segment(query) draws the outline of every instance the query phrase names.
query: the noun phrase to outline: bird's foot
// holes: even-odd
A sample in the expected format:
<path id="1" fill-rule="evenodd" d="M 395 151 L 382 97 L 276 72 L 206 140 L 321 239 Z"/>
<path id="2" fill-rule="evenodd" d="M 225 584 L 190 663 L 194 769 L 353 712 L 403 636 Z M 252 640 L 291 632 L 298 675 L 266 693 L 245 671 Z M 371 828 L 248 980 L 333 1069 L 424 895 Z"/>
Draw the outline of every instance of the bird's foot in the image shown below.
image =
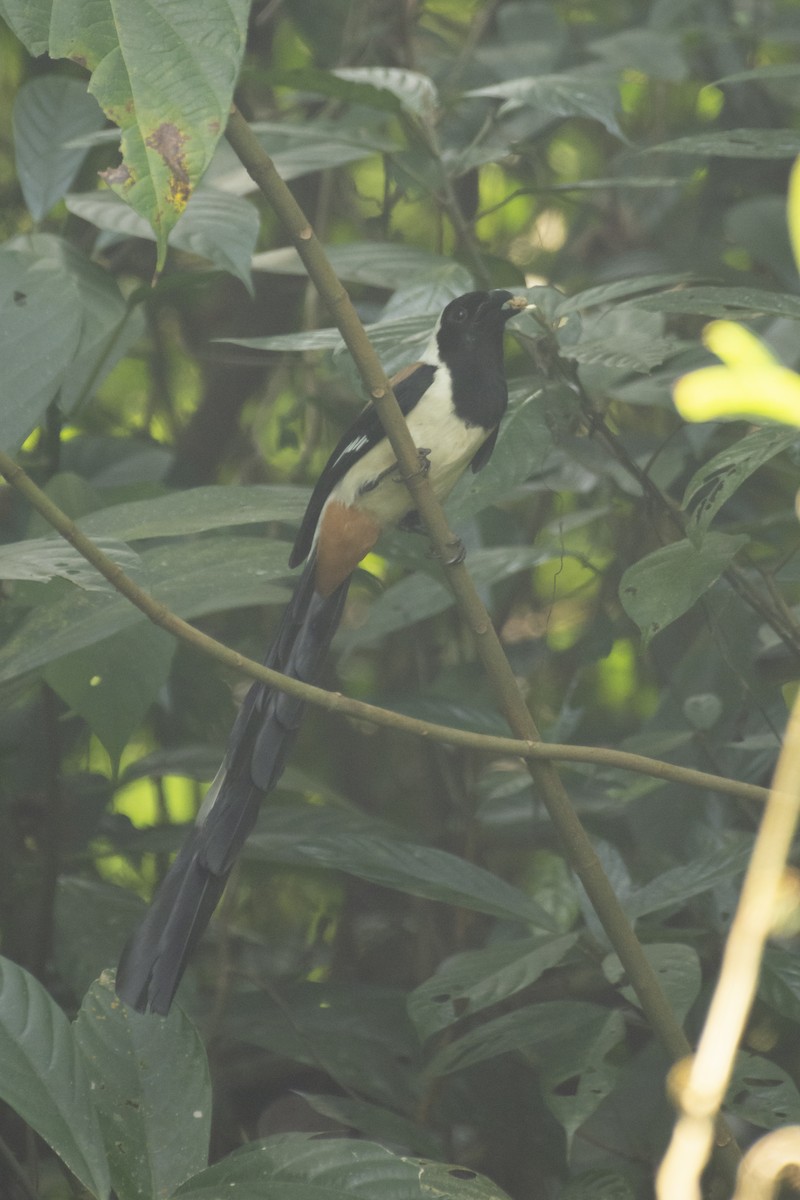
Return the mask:
<path id="1" fill-rule="evenodd" d="M 407 476 L 400 472 L 395 478 L 395 482 L 406 482 L 418 476 L 427 476 L 431 468 L 430 458 L 431 452 L 431 448 L 417 448 L 418 462 L 418 466 L 414 472 Z"/>

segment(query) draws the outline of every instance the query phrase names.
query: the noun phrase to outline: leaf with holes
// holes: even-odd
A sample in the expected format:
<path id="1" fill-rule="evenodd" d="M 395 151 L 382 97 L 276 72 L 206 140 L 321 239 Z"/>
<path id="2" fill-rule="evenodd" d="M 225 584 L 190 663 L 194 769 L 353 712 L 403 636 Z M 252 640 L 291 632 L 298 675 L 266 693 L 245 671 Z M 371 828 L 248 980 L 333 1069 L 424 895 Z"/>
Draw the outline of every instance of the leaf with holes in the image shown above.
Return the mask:
<path id="1" fill-rule="evenodd" d="M 798 432 L 793 429 L 766 427 L 750 433 L 715 456 L 698 470 L 687 485 L 682 502 L 683 511 L 691 512 L 690 535 L 693 529 L 704 535 L 714 517 L 724 504 L 753 473 L 774 457 L 798 441 Z"/>
<path id="2" fill-rule="evenodd" d="M 792 1078 L 778 1065 L 761 1056 L 740 1052 L 737 1056 L 724 1106 L 725 1110 L 746 1121 L 765 1129 L 774 1129 L 800 1122 L 800 1094 Z"/>
<path id="3" fill-rule="evenodd" d="M 134 1200 L 146 1196 L 158 1200 L 167 1200 L 181 1183 L 204 1168 L 207 1162 L 211 1119 L 211 1092 L 207 1059 L 200 1036 L 177 1006 L 165 1020 L 139 1014 L 118 1001 L 112 977 L 106 972 L 89 988 L 75 1022 L 74 1033 L 89 1077 L 98 1117 L 108 1151 L 113 1187 L 120 1200 Z"/>
<path id="4" fill-rule="evenodd" d="M 679 1021 L 683 1022 L 699 993 L 702 980 L 699 958 L 693 947 L 680 943 L 648 944 L 642 948 L 660 982 L 662 989 Z M 609 982 L 620 990 L 621 994 L 632 1004 L 641 1007 L 635 991 L 625 980 L 625 971 L 617 955 L 612 953 L 603 960 L 602 969 Z"/>

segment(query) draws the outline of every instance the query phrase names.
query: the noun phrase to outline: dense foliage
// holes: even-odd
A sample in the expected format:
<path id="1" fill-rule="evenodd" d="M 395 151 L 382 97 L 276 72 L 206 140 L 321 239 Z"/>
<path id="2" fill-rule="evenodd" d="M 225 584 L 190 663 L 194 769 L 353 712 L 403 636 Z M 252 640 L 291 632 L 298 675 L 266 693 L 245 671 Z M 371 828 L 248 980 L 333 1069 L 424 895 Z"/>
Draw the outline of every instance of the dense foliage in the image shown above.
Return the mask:
<path id="1" fill-rule="evenodd" d="M 0 446 L 134 579 L 172 610 L 239 651 L 259 659 L 291 588 L 287 551 L 316 472 L 363 398 L 351 363 L 282 226 L 222 136 L 232 96 L 322 238 L 389 371 L 413 360 L 446 300 L 479 285 L 525 290 L 537 309 L 514 321 L 506 352 L 513 401 L 489 467 L 459 484 L 447 512 L 546 740 L 613 748 L 751 784 L 768 785 L 798 668 L 797 433 L 776 425 L 681 421 L 671 399 L 675 378 L 713 360 L 700 335 L 709 317 L 732 316 L 753 328 L 786 366 L 797 367 L 800 299 L 785 218 L 788 172 L 800 149 L 800 7 L 795 0 L 468 0 L 284 0 L 126 1 L 0 0 L 0 223 Z M 0 493 L 0 830 L 0 1178 L 3 1196 L 69 1195 L 59 1158 L 92 1196 L 276 1196 L 392 1196 L 646 1197 L 672 1122 L 664 1084 L 668 1065 L 521 762 L 313 709 L 168 1021 L 122 1011 L 107 974 L 215 773 L 246 680 L 148 622 L 9 488 Z M 577 811 L 688 1036 L 700 1027 L 763 801 L 613 766 L 590 754 L 559 769 Z M 424 537 L 387 536 L 356 582 L 324 685 L 405 715 L 484 734 L 509 734 Z M 741 1141 L 800 1118 L 800 981 L 789 921 L 771 949 L 726 1110 Z M 57 1152 L 35 1150 L 23 1121 Z"/>

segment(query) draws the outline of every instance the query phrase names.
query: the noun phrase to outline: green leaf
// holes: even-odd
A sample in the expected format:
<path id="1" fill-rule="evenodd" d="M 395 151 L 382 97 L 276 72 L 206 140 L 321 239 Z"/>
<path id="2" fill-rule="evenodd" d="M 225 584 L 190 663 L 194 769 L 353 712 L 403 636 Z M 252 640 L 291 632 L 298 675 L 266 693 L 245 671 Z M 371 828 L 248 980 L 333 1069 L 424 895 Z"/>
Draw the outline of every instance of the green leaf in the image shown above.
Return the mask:
<path id="1" fill-rule="evenodd" d="M 705 535 L 713 518 L 724 504 L 758 468 L 798 441 L 797 430 L 771 427 L 765 427 L 748 434 L 715 456 L 698 470 L 687 485 L 681 506 L 687 513 L 691 509 L 690 536 L 693 529 Z"/>
<path id="2" fill-rule="evenodd" d="M 53 0 L 0 0 L 0 14 L 33 57 L 39 57 L 47 52 L 52 5 Z"/>
<path id="3" fill-rule="evenodd" d="M 74 1025 L 75 1039 L 82 1054 L 109 1157 L 112 1184 L 119 1200 L 138 1200 L 145 1196 L 154 1200 L 167 1200 L 180 1184 L 207 1165 L 211 1119 L 211 1088 L 205 1051 L 198 1033 L 177 1005 L 164 1020 L 136 1013 L 117 999 L 111 974 L 106 972 L 88 990 Z"/>
<path id="4" fill-rule="evenodd" d="M 60 978 L 66 981 L 75 996 L 80 997 L 103 969 L 117 960 L 121 946 L 143 915 L 144 907 L 140 897 L 125 889 L 71 875 L 61 875 L 56 888 L 54 954 Z"/>
<path id="5" fill-rule="evenodd" d="M 654 290 L 673 286 L 685 281 L 686 276 L 673 273 L 659 273 L 618 280 L 594 286 L 566 298 L 557 306 L 554 314 L 556 318 L 614 301 L 628 299 Z"/>
<path id="6" fill-rule="evenodd" d="M 310 494 L 306 488 L 278 485 L 254 485 L 250 486 L 214 486 L 189 489 L 145 500 L 130 501 L 97 511 L 81 519 L 78 523 L 81 529 L 95 540 L 112 538 L 125 542 L 206 532 L 213 529 L 271 522 L 299 523 L 304 513 Z"/>
<path id="7" fill-rule="evenodd" d="M 80 1182 L 99 1200 L 105 1200 L 110 1190 L 108 1167 L 88 1077 L 67 1018 L 37 981 L 25 971 L 7 959 L 0 959 L 0 1057 L 3 1067 L 0 1077 L 0 1098 L 19 1114 L 54 1150 Z"/>
<path id="8" fill-rule="evenodd" d="M 241 280 L 252 294 L 250 265 L 258 234 L 259 224 L 258 212 L 251 203 L 236 196 L 205 186 L 193 193 L 169 235 L 170 244 L 175 248 L 202 257 Z M 76 215 L 102 229 L 112 232 L 156 241 L 156 234 L 147 221 L 111 191 L 99 190 L 67 196 L 67 208 Z"/>
<path id="9" fill-rule="evenodd" d="M 731 130 L 704 133 L 686 136 L 646 148 L 642 153 L 665 152 L 701 156 L 764 159 L 774 159 L 793 158 L 800 153 L 800 133 L 792 129 L 740 128 Z"/>
<path id="10" fill-rule="evenodd" d="M 275 582 L 287 576 L 285 544 L 251 538 L 211 537 L 197 541 L 157 547 L 142 553 L 146 585 L 153 596 L 179 615 L 190 618 L 212 612 L 250 605 L 285 602 L 288 593 Z M 74 591 L 46 603 L 41 602 L 0 650 L 0 682 L 40 668 L 66 654 L 99 641 L 145 620 L 140 611 L 119 594 L 109 595 Z"/>
<path id="11" fill-rule="evenodd" d="M 501 1001 L 533 983 L 547 970 L 559 964 L 576 942 L 578 934 L 570 934 L 562 937 L 529 939 L 497 944 L 481 950 L 463 952 L 449 958 L 435 974 L 412 992 L 407 1000 L 409 1015 L 423 1040 L 463 1018 Z"/>
<path id="12" fill-rule="evenodd" d="M 86 152 L 84 146 L 67 146 L 69 140 L 99 130 L 104 124 L 103 113 L 81 82 L 62 75 L 43 75 L 30 80 L 18 91 L 13 108 L 13 129 L 17 174 L 26 204 L 35 222 L 39 222 L 66 193 L 79 169 Z"/>
<path id="13" fill-rule="evenodd" d="M 454 595 L 441 579 L 418 572 L 403 579 L 388 589 L 370 609 L 368 620 L 361 626 L 345 630 L 337 636 L 336 645 L 344 650 L 373 644 L 389 634 L 449 608 L 455 603 Z M 527 546 L 495 546 L 477 549 L 468 555 L 468 568 L 477 587 L 485 587 L 557 557 L 561 557 L 561 552 Z"/>
<path id="14" fill-rule="evenodd" d="M 168 678 L 177 644 L 171 635 L 154 625 L 145 623 L 62 657 L 47 666 L 43 678 L 69 707 L 82 717 L 107 750 L 115 767 L 131 735 L 137 729 Z"/>
<path id="15" fill-rule="evenodd" d="M 635 299 L 637 306 L 653 311 L 687 313 L 715 317 L 753 318 L 766 315 L 784 316 L 796 319 L 800 318 L 800 296 L 748 287 L 708 287 L 688 287 Z"/>
<path id="16" fill-rule="evenodd" d="M 407 1147 L 416 1152 L 437 1157 L 443 1156 L 443 1147 L 440 1139 L 407 1118 L 380 1106 L 355 1098 L 344 1096 L 317 1094 L 300 1091 L 299 1095 L 317 1112 L 326 1117 L 363 1134 L 368 1138 L 399 1147 Z"/>
<path id="17" fill-rule="evenodd" d="M 169 232 L 183 212 L 193 190 L 208 165 L 226 124 L 246 40 L 250 0 L 209 0 L 200 8 L 187 8 L 183 0 L 161 0 L 157 6 L 145 0 L 78 0 L 74 3 L 53 5 L 49 37 L 50 56 L 70 58 L 93 72 L 89 87 L 108 117 L 121 128 L 122 163 L 103 173 L 108 184 L 151 224 L 156 233 L 158 269 L 163 266 Z"/>
<path id="18" fill-rule="evenodd" d="M 620 599 L 627 614 L 641 629 L 645 643 L 692 607 L 716 581 L 749 539 L 746 535 L 729 535 L 711 532 L 707 534 L 699 548 L 687 539 L 660 548 L 624 571 L 620 584 Z"/>
<path id="19" fill-rule="evenodd" d="M 630 305 L 618 305 L 604 311 L 585 314 L 581 320 L 581 333 L 578 342 L 571 339 L 567 328 L 559 333 L 559 351 L 562 356 L 584 364 L 599 364 L 625 371 L 648 372 L 665 360 L 679 345 L 675 338 L 663 337 L 663 318 Z"/>
<path id="20" fill-rule="evenodd" d="M 506 1200 L 505 1193 L 488 1179 L 470 1170 L 452 1167 L 442 1163 L 398 1156 L 381 1146 L 366 1141 L 336 1138 L 322 1138 L 311 1134 L 291 1133 L 268 1138 L 241 1148 L 182 1186 L 176 1194 L 175 1200 L 215 1200 L 233 1194 L 240 1200 L 371 1200 L 379 1196 L 388 1200 L 495 1200 Z"/>
<path id="21" fill-rule="evenodd" d="M 35 538 L 0 546 L 0 578 L 5 580 L 34 581 L 43 582 L 57 577 L 65 579 L 84 590 L 113 593 L 112 585 L 81 555 L 62 538 Z M 136 574 L 142 564 L 139 556 L 122 543 L 103 539 L 97 543 L 109 558 L 129 574 Z"/>
<path id="22" fill-rule="evenodd" d="M 775 1129 L 788 1125 L 797 1124 L 800 1120 L 800 1094 L 794 1081 L 780 1066 L 761 1056 L 740 1052 L 736 1058 L 733 1073 L 724 1104 L 725 1111 L 764 1129 Z"/>
<path id="23" fill-rule="evenodd" d="M 561 1194 L 561 1200 L 636 1200 L 636 1194 L 632 1182 L 623 1175 L 606 1168 L 594 1168 L 578 1174 L 567 1182 Z"/>
<path id="24" fill-rule="evenodd" d="M 113 277 L 61 239 L 41 234 L 17 239 L 0 248 L 0 357 L 3 363 L 5 392 L 0 421 L 0 447 L 14 452 L 40 422 L 49 404 L 58 397 L 64 410 L 68 412 L 91 380 L 98 381 L 138 335 L 142 327 L 141 316 L 130 313 Z"/>
<path id="25" fill-rule="evenodd" d="M 752 838 L 742 840 L 729 835 L 725 843 L 710 853 L 698 856 L 686 864 L 667 870 L 624 899 L 624 906 L 630 918 L 637 918 L 668 908 L 680 908 L 689 900 L 724 883 L 744 873 L 747 867 L 752 849 Z"/>
<path id="26" fill-rule="evenodd" d="M 523 893 L 483 868 L 442 850 L 407 840 L 399 830 L 373 821 L 356 812 L 343 812 L 330 806 L 282 808 L 272 806 L 261 811 L 256 831 L 248 841 L 245 853 L 261 861 L 339 870 L 385 887 L 509 920 L 523 921 L 549 931 L 552 923 L 548 915 Z"/>
<path id="27" fill-rule="evenodd" d="M 527 105 L 540 113 L 555 117 L 586 117 L 598 121 L 613 135 L 625 140 L 618 123 L 619 93 L 615 81 L 606 73 L 593 73 L 584 69 L 568 73 L 534 75 L 502 81 L 469 91 L 465 95 L 473 97 L 492 97 L 504 99 L 506 103 L 500 108 L 500 115 Z"/>
<path id="28" fill-rule="evenodd" d="M 800 961 L 795 953 L 778 946 L 767 946 L 764 953 L 758 996 L 775 1011 L 796 1024 L 800 1024 Z"/>
<path id="29" fill-rule="evenodd" d="M 702 981 L 701 967 L 697 953 L 691 946 L 679 943 L 645 944 L 643 950 L 658 978 L 662 989 L 678 1021 L 682 1024 L 698 996 Z M 602 968 L 606 977 L 612 985 L 618 988 L 629 1003 L 641 1007 L 637 994 L 626 980 L 625 970 L 616 954 L 610 954 L 603 961 Z"/>
<path id="30" fill-rule="evenodd" d="M 331 245 L 326 247 L 326 253 L 337 276 L 343 281 L 396 290 L 420 283 L 425 283 L 452 272 L 452 260 L 417 247 L 398 242 L 380 242 L 374 241 Z M 252 262 L 252 269 L 276 274 L 305 275 L 307 270 L 294 247 L 283 247 L 256 255 Z"/>
<path id="31" fill-rule="evenodd" d="M 432 119 L 438 107 L 438 95 L 435 85 L 429 77 L 413 70 L 394 67 L 361 67 L 357 68 L 344 68 L 328 71 L 311 68 L 271 72 L 269 78 L 272 83 L 330 96 L 345 102 L 395 113 L 405 112 L 425 122 Z"/>

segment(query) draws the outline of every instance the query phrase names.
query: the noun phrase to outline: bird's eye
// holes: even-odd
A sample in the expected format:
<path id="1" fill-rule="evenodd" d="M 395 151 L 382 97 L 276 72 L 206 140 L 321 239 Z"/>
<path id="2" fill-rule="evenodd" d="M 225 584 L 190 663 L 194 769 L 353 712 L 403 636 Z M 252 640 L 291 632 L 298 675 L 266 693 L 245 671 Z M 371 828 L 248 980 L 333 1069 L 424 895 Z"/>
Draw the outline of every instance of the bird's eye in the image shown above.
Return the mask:
<path id="1" fill-rule="evenodd" d="M 461 307 L 452 312 L 452 320 L 456 323 L 462 323 L 467 319 L 468 315 L 467 308 Z"/>

